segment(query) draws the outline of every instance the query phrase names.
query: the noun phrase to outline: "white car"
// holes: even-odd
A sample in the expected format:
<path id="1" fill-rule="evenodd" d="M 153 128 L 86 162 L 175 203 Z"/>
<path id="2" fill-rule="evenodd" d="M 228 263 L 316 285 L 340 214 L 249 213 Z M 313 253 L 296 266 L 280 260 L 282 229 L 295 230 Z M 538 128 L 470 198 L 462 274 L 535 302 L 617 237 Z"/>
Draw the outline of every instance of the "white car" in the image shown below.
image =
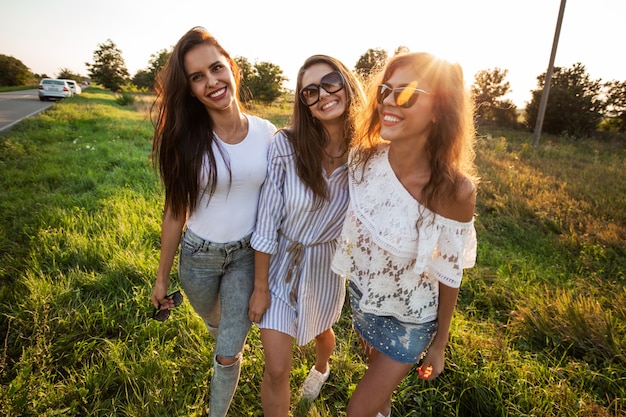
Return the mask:
<path id="1" fill-rule="evenodd" d="M 62 79 L 68 83 L 73 95 L 81 94 L 82 93 L 82 89 L 80 85 L 75 81 L 70 79 Z"/>
<path id="2" fill-rule="evenodd" d="M 44 101 L 51 98 L 60 99 L 73 96 L 73 94 L 71 89 L 69 85 L 66 80 L 58 79 L 45 78 L 40 81 L 38 89 L 38 93 L 40 101 Z"/>

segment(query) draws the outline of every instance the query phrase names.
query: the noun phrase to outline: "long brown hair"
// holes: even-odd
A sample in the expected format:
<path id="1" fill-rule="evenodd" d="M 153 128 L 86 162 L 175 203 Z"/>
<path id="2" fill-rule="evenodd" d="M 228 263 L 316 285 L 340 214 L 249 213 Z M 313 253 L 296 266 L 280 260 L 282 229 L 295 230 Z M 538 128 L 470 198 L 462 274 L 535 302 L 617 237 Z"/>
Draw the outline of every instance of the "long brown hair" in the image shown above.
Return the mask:
<path id="1" fill-rule="evenodd" d="M 364 103 L 364 94 L 360 83 L 351 71 L 341 62 L 335 58 L 325 55 L 314 55 L 306 59 L 298 73 L 296 88 L 296 95 L 290 127 L 283 130 L 291 142 L 295 151 L 297 172 L 303 183 L 311 189 L 315 198 L 319 202 L 328 198 L 328 191 L 323 175 L 323 169 L 322 164 L 324 152 L 324 147 L 328 144 L 329 138 L 327 133 L 321 123 L 314 118 L 309 108 L 298 99 L 298 92 L 303 87 L 302 82 L 303 76 L 306 70 L 313 65 L 322 63 L 328 65 L 343 75 L 347 104 L 347 109 L 343 116 L 345 148 L 349 150 L 355 134 L 355 121 L 358 110 Z"/>
<path id="2" fill-rule="evenodd" d="M 164 68 L 158 75 L 155 88 L 157 97 L 152 108 L 154 114 L 156 108 L 156 119 L 152 119 L 155 127 L 152 149 L 152 159 L 154 167 L 158 170 L 166 191 L 165 208 L 169 208 L 176 218 L 185 215 L 187 210 L 194 210 L 203 192 L 207 192 L 212 195 L 216 186 L 217 176 L 216 162 L 212 145 L 215 139 L 213 135 L 214 123 L 203 104 L 196 98 L 192 96 L 184 64 L 185 55 L 192 49 L 203 44 L 213 45 L 228 61 L 236 83 L 235 97 L 238 97 L 240 85 L 240 68 L 228 53 L 208 31 L 201 27 L 193 27 L 176 44 Z M 200 176 L 205 156 L 209 159 L 209 183 L 207 189 L 201 189 Z M 237 98 L 237 104 L 241 109 L 241 105 Z"/>
<path id="3" fill-rule="evenodd" d="M 422 193 L 424 206 L 432 209 L 432 203 L 442 197 L 456 195 L 463 180 L 467 178 L 476 184 L 478 180 L 474 163 L 475 153 L 474 149 L 475 133 L 473 118 L 473 105 L 464 83 L 462 70 L 460 65 L 446 61 L 428 53 L 416 52 L 414 53 L 401 53 L 391 58 L 381 72 L 373 76 L 369 85 L 367 107 L 359 119 L 358 149 L 352 161 L 353 165 L 364 167 L 378 145 L 384 141 L 380 136 L 381 122 L 378 111 L 378 104 L 376 100 L 376 92 L 378 85 L 385 83 L 392 75 L 395 70 L 402 67 L 410 67 L 419 75 L 420 79 L 428 83 L 434 98 L 434 116 L 436 120 L 427 139 L 426 148 L 429 157 L 431 176 Z"/>

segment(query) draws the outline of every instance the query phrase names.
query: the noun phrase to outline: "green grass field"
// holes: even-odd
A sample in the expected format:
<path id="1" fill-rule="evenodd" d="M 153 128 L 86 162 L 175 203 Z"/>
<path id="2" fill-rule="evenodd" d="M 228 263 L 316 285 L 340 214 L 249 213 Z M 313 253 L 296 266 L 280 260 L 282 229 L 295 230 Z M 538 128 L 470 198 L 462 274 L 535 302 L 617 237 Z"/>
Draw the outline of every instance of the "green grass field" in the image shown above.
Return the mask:
<path id="1" fill-rule="evenodd" d="M 185 300 L 163 324 L 149 319 L 152 309 L 149 299 L 157 268 L 163 191 L 149 160 L 152 129 L 145 100 L 138 99 L 133 106 L 121 106 L 110 92 L 90 87 L 82 95 L 59 102 L 39 116 L 24 121 L 0 137 L 0 334 L 3 342 L 0 358 L 0 414 L 8 416 L 206 416 L 210 386 L 213 342 L 203 324 Z M 477 161 L 481 177 L 476 218 L 479 247 L 477 266 L 466 273 L 452 327 L 445 372 L 433 382 L 420 381 L 412 371 L 394 395 L 392 416 L 626 416 L 626 139 L 600 142 L 542 135 L 538 149 L 531 147 L 532 132 L 481 129 L 477 147 Z M 345 406 L 366 366 L 351 326 L 348 308 L 337 326 L 338 346 L 331 360 L 332 374 L 315 403 L 299 402 L 296 393 L 314 360 L 313 345 L 294 349 L 292 416 L 345 416 Z M 246 347 L 241 380 L 231 408 L 231 416 L 261 416 L 259 390 L 263 369 L 263 353 L 257 329 L 252 330 Z M 288 104 L 275 107 L 254 106 L 251 111 L 282 126 L 287 123 L 291 109 Z M 179 286 L 174 272 L 173 287 Z"/>

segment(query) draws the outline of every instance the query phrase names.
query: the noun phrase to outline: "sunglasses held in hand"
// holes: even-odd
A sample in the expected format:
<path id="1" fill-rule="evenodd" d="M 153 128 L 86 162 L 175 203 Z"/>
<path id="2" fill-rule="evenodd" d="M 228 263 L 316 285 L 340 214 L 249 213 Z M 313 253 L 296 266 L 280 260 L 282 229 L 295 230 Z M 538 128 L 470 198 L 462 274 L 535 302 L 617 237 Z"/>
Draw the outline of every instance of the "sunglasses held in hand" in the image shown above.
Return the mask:
<path id="1" fill-rule="evenodd" d="M 157 309 L 155 309 L 152 318 L 158 321 L 164 321 L 168 319 L 170 315 L 170 309 L 165 309 L 161 310 L 160 307 Z M 166 295 L 165 298 L 172 299 L 174 303 L 174 307 L 178 306 L 182 303 L 183 297 L 182 293 L 178 290 Z"/>

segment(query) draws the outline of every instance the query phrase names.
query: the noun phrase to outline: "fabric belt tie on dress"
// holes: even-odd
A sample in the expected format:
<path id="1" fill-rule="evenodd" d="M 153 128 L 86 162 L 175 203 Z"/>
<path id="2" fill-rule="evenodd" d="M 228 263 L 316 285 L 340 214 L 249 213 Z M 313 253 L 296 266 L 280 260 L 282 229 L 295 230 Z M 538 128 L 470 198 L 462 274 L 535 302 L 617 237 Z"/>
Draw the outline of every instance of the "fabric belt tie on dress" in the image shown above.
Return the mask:
<path id="1" fill-rule="evenodd" d="M 279 235 L 286 239 L 290 243 L 286 249 L 286 252 L 292 255 L 291 261 L 285 281 L 286 283 L 290 283 L 293 277 L 293 284 L 289 294 L 289 298 L 291 305 L 295 305 L 297 298 L 297 293 L 300 276 L 298 272 L 304 258 L 305 249 L 333 242 L 335 239 L 326 242 L 322 242 L 306 245 L 291 239 L 279 231 Z"/>

